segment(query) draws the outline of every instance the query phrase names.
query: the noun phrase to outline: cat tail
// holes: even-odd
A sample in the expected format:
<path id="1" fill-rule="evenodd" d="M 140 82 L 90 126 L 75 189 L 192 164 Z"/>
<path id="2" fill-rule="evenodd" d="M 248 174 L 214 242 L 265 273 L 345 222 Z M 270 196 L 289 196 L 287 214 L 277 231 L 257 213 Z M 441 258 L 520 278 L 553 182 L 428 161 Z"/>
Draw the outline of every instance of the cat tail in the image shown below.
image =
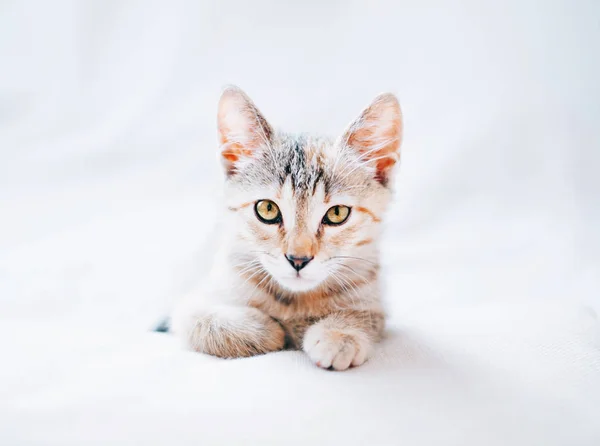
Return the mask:
<path id="1" fill-rule="evenodd" d="M 168 333 L 170 330 L 170 320 L 167 316 L 165 318 L 156 324 L 152 331 L 155 332 L 164 333 Z"/>

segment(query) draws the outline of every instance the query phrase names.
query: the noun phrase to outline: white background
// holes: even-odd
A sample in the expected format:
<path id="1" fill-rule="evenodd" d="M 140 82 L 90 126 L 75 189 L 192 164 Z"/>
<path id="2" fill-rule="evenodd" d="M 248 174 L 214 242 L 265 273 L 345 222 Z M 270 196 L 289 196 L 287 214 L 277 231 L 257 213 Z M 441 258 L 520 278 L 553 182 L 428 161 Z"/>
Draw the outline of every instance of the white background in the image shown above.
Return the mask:
<path id="1" fill-rule="evenodd" d="M 594 1 L 417 2 L 339 1 L 39 1 L 0 2 L 0 350 L 0 443 L 6 444 L 101 444 L 114 443 L 247 444 L 321 443 L 350 444 L 598 444 L 600 437 L 596 414 L 600 398 L 600 328 L 596 313 L 600 308 L 600 134 L 600 6 Z M 310 131 L 337 135 L 378 92 L 391 91 L 399 95 L 405 118 L 405 135 L 395 203 L 387 218 L 384 254 L 391 333 L 371 362 L 342 375 L 313 369 L 300 353 L 286 352 L 240 361 L 223 361 L 183 352 L 171 337 L 147 332 L 202 271 L 206 240 L 218 213 L 219 167 L 216 154 L 215 109 L 221 86 L 233 82 L 247 91 L 273 125 L 292 131 Z"/>

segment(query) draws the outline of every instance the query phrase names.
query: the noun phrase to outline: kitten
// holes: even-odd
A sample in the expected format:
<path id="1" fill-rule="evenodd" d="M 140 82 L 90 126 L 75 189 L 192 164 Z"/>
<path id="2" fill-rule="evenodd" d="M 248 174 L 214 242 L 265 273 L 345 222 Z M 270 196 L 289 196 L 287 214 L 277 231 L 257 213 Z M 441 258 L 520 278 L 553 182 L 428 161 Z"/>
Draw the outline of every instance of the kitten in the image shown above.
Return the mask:
<path id="1" fill-rule="evenodd" d="M 375 99 L 336 141 L 304 135 L 296 136 L 274 131 L 250 99 L 237 87 L 229 87 L 222 94 L 218 108 L 218 129 L 221 159 L 226 174 L 224 216 L 218 250 L 207 283 L 202 291 L 191 295 L 176 308 L 171 318 L 171 330 L 181 337 L 191 349 L 224 358 L 246 357 L 289 348 L 303 349 L 317 366 L 341 370 L 360 365 L 368 358 L 374 343 L 380 339 L 384 325 L 384 314 L 380 303 L 379 260 L 378 244 L 382 214 L 389 202 L 392 170 L 398 160 L 402 129 L 402 118 L 398 101 L 393 94 L 382 94 Z"/>

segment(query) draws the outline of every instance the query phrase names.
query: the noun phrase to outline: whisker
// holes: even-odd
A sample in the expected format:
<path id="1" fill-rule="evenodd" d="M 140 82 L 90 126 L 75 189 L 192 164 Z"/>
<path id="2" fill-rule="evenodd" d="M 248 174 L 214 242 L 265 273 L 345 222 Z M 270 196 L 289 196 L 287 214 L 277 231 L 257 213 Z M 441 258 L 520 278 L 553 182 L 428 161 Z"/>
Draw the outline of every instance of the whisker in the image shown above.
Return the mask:
<path id="1" fill-rule="evenodd" d="M 355 308 L 360 310 L 364 309 L 364 305 L 360 304 L 365 300 L 359 296 L 359 289 L 353 282 L 350 278 L 340 271 L 337 272 L 346 280 L 352 289 L 356 298 L 356 302 L 352 296 L 350 296 L 352 300 L 352 303 Z M 371 317 L 369 313 L 369 321 L 371 324 Z"/>
<path id="2" fill-rule="evenodd" d="M 265 254 L 271 257 L 276 258 L 276 256 L 272 254 L 267 251 L 256 250 L 252 250 L 247 252 L 258 253 Z"/>
<path id="3" fill-rule="evenodd" d="M 254 286 L 246 300 L 249 301 L 252 299 L 257 291 L 260 291 L 259 287 L 265 280 L 266 279 L 271 280 L 269 273 L 264 270 L 263 271 L 266 275 Z"/>
<path id="4" fill-rule="evenodd" d="M 243 274 L 248 271 L 261 266 L 260 263 L 261 262 L 252 262 L 247 264 L 242 268 L 235 268 L 238 270 L 238 274 Z"/>
<path id="5" fill-rule="evenodd" d="M 333 256 L 328 259 L 324 262 L 329 262 L 330 260 L 339 259 L 352 259 L 362 261 L 373 264 L 373 265 L 377 265 L 377 262 L 374 262 L 370 260 L 364 258 L 351 256 Z"/>
<path id="6" fill-rule="evenodd" d="M 254 272 L 239 286 L 240 288 L 244 286 L 250 280 L 255 276 L 258 274 L 263 273 L 263 272 L 266 273 L 266 272 L 262 266 L 260 268 L 259 266 L 255 272 Z"/>
<path id="7" fill-rule="evenodd" d="M 357 287 L 356 287 L 351 279 L 340 271 L 338 269 L 337 273 L 342 277 L 336 277 L 340 280 L 346 285 L 346 292 L 350 291 L 355 295 L 349 294 L 347 295 L 351 300 L 352 306 L 358 308 L 357 301 L 360 301 L 360 298 Z M 355 299 L 356 296 L 356 301 Z"/>
<path id="8" fill-rule="evenodd" d="M 248 265 L 260 263 L 257 258 L 253 260 L 247 261 L 232 265 L 235 268 L 244 267 Z"/>
<path id="9" fill-rule="evenodd" d="M 350 266 L 340 262 L 338 262 L 334 264 L 337 265 L 341 267 L 344 267 L 350 269 L 353 273 L 362 278 L 362 275 L 357 272 L 354 268 L 350 267 Z"/>

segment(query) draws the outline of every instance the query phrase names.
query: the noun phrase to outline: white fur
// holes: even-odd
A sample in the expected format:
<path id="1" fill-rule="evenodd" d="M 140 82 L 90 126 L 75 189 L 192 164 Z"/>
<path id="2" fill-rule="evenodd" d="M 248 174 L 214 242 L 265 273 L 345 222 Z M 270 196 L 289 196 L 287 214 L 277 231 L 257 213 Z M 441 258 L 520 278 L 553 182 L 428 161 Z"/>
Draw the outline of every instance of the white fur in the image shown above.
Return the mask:
<path id="1" fill-rule="evenodd" d="M 333 367 L 336 370 L 344 370 L 352 366 L 358 366 L 363 364 L 367 360 L 372 348 L 371 342 L 367 336 L 362 331 L 349 328 L 344 329 L 344 337 L 340 337 L 339 330 L 326 327 L 324 323 L 321 322 L 314 325 L 308 329 L 305 335 L 303 345 L 303 349 L 314 363 L 320 367 L 325 368 Z"/>
<path id="2" fill-rule="evenodd" d="M 323 285 L 330 295 L 332 311 L 347 310 L 381 314 L 377 278 L 379 219 L 390 198 L 390 190 L 376 177 L 372 161 L 377 158 L 377 149 L 398 115 L 398 103 L 392 95 L 380 96 L 336 143 L 325 139 L 275 133 L 243 92 L 234 88 L 224 91 L 219 110 L 219 127 L 228 178 L 225 185 L 224 203 L 230 211 L 223 211 L 222 236 L 206 286 L 183 301 L 172 314 L 172 331 L 183 337 L 192 348 L 205 352 L 202 339 L 217 331 L 225 333 L 235 330 L 252 342 L 267 325 L 277 336 L 282 328 L 267 315 L 247 306 L 250 302 L 275 302 L 278 298 L 272 287 L 291 293 L 292 298 L 302 299 L 302 294 Z M 342 317 L 338 319 L 326 317 L 307 330 L 303 347 L 311 359 L 320 366 L 339 370 L 362 364 L 368 356 L 374 335 L 369 321 L 355 321 Z M 368 152 L 347 145 L 349 132 L 364 125 L 375 126 L 374 140 Z M 254 203 L 266 199 L 276 202 L 283 220 L 276 224 L 267 224 L 256 218 Z M 352 209 L 346 222 L 337 226 L 322 223 L 329 208 L 337 205 L 347 206 Z M 296 272 L 285 255 L 315 256 L 305 267 Z M 237 157 L 228 152 L 228 143 L 242 144 Z"/>

